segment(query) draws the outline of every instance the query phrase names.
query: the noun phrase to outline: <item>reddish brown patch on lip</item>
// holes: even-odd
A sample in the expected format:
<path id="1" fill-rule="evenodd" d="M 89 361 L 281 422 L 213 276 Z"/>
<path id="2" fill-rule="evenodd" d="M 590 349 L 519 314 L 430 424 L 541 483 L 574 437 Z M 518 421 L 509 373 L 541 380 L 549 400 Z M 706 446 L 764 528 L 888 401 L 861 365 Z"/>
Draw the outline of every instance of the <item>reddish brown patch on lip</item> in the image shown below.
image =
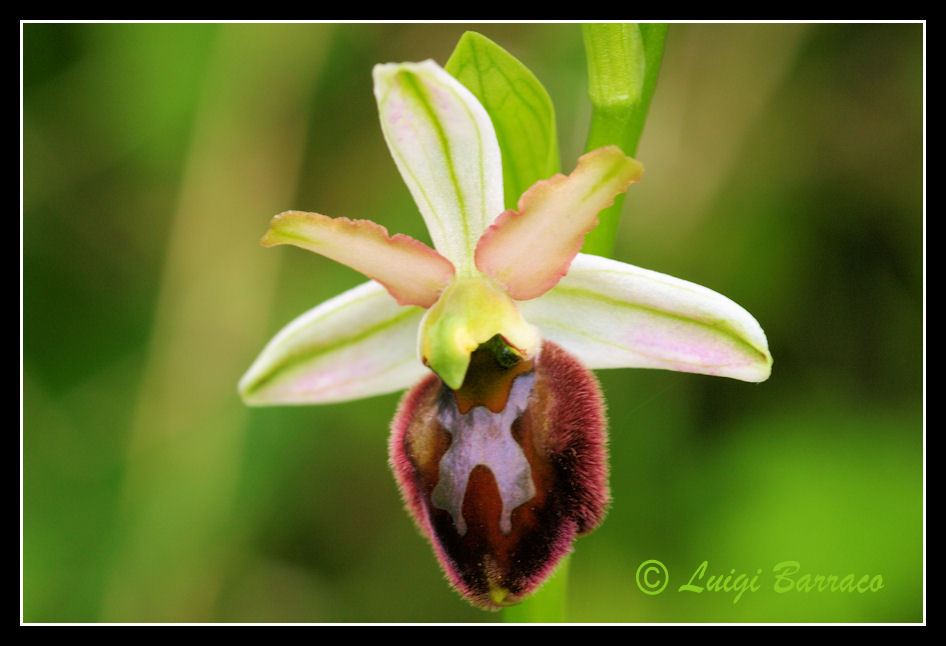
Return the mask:
<path id="1" fill-rule="evenodd" d="M 510 368 L 505 368 L 498 363 L 490 351 L 478 350 L 471 354 L 470 364 L 462 386 L 453 392 L 458 410 L 461 414 L 465 414 L 475 406 L 480 405 L 497 414 L 505 408 L 513 382 L 519 375 L 532 371 L 534 362 L 532 360 L 522 361 Z"/>
<path id="2" fill-rule="evenodd" d="M 441 425 L 440 407 L 478 400 L 473 396 L 453 394 L 436 376 L 428 377 L 405 395 L 392 425 L 390 445 L 391 463 L 407 506 L 422 532 L 429 538 L 448 578 L 458 591 L 476 605 L 493 610 L 520 602 L 544 580 L 569 550 L 576 536 L 592 530 L 604 517 L 608 501 L 606 435 L 602 398 L 595 377 L 578 362 L 556 345 L 546 342 L 534 367 L 485 377 L 483 383 L 513 382 L 517 379 L 533 380 L 526 408 L 511 425 L 511 435 L 521 448 L 530 468 L 536 494 L 511 512 L 511 530 L 506 534 L 501 528 L 502 499 L 493 471 L 481 464 L 471 470 L 461 508 L 467 531 L 460 533 L 450 513 L 432 504 L 431 495 L 440 477 L 439 466 L 452 441 L 451 433 Z M 498 389 L 485 387 L 488 403 L 472 403 L 492 410 L 498 400 L 495 392 L 505 392 L 504 405 L 508 405 L 509 389 L 504 386 Z M 486 365 L 479 374 L 487 375 L 494 368 Z"/>

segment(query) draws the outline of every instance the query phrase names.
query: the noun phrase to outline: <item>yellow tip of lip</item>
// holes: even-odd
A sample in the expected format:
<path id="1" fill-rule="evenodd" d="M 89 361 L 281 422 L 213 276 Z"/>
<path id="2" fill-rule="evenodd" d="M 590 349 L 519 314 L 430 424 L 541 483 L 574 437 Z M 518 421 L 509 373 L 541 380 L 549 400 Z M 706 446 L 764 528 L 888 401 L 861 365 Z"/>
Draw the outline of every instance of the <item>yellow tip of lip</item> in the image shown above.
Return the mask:
<path id="1" fill-rule="evenodd" d="M 490 584 L 490 598 L 496 605 L 510 605 L 508 601 L 509 595 L 509 590 L 493 584 Z"/>

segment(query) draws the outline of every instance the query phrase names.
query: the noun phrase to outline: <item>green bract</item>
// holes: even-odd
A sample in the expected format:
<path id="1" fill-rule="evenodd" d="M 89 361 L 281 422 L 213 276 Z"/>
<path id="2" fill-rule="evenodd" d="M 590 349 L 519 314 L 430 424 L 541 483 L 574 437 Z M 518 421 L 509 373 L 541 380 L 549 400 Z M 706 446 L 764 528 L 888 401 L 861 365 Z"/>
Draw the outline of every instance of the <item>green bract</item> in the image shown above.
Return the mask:
<path id="1" fill-rule="evenodd" d="M 489 113 L 469 90 L 432 61 L 375 66 L 374 85 L 384 136 L 397 166 L 427 224 L 434 248 L 370 222 L 294 211 L 275 216 L 264 239 L 265 245 L 293 244 L 341 261 L 374 279 L 313 309 L 288 325 L 266 347 L 238 384 L 247 404 L 311 404 L 348 400 L 405 389 L 432 370 L 452 389 L 461 386 L 471 352 L 498 336 L 518 357 L 529 358 L 544 338 L 556 342 L 591 368 L 647 367 L 724 376 L 758 382 L 768 378 L 772 361 L 764 334 L 752 315 L 725 297 L 698 285 L 615 261 L 578 253 L 586 234 L 597 224 L 597 214 L 643 174 L 642 166 L 612 145 L 586 153 L 569 176 L 553 175 L 534 184 L 519 197 L 516 210 L 504 210 L 503 172 L 499 142 Z M 538 166 L 552 163 L 554 147 L 539 154 Z"/>
<path id="2" fill-rule="evenodd" d="M 460 39 L 444 68 L 451 75 L 472 92 L 490 116 L 502 154 L 505 208 L 515 208 L 520 196 L 537 181 L 547 178 L 560 171 L 554 106 L 545 88 L 528 68 L 498 45 L 476 32 L 466 32 Z"/>

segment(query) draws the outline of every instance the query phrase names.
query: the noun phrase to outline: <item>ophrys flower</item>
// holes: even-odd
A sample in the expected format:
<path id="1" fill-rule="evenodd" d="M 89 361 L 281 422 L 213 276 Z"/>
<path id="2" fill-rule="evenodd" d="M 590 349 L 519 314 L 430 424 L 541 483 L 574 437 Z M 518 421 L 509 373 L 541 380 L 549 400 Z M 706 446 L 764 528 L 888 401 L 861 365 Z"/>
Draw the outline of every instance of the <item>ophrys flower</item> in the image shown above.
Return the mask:
<path id="1" fill-rule="evenodd" d="M 764 333 L 753 317 L 727 298 L 698 285 L 608 259 L 578 253 L 585 234 L 597 224 L 597 213 L 643 174 L 641 165 L 612 146 L 583 155 L 573 172 L 539 182 L 523 194 L 516 210 L 504 212 L 501 155 L 489 116 L 468 90 L 432 62 L 377 65 L 373 76 L 383 132 L 394 159 L 428 227 L 435 248 L 372 223 L 290 210 L 273 218 L 263 245 L 294 244 L 347 264 L 374 279 L 308 311 L 276 335 L 240 382 L 240 392 L 249 404 L 297 404 L 342 401 L 414 387 L 405 395 L 392 426 L 391 462 L 409 510 L 432 543 L 447 577 L 462 594 L 481 607 L 495 608 L 519 601 L 544 580 L 580 533 L 590 531 L 602 520 L 608 500 L 605 422 L 599 387 L 588 369 L 612 367 L 662 368 L 760 381 L 768 377 L 771 361 Z"/>

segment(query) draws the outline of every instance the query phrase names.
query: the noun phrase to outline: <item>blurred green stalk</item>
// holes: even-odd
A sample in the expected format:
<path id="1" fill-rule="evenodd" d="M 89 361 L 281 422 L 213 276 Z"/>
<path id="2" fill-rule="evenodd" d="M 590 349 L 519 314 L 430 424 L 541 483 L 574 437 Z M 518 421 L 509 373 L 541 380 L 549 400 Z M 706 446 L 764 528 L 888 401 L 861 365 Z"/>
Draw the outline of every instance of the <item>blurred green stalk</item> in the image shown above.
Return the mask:
<path id="1" fill-rule="evenodd" d="M 121 523 L 124 532 L 110 576 L 101 620 L 111 622 L 216 621 L 220 595 L 245 531 L 246 513 L 236 496 L 247 413 L 238 403 L 233 383 L 265 331 L 278 265 L 255 251 L 260 229 L 276 205 L 289 203 L 295 193 L 308 125 L 308 89 L 320 72 L 326 47 L 306 26 L 252 25 L 235 24 L 221 26 L 200 104 L 167 249 L 160 296 L 129 444 Z M 236 190 L 252 179 L 253 191 Z"/>

